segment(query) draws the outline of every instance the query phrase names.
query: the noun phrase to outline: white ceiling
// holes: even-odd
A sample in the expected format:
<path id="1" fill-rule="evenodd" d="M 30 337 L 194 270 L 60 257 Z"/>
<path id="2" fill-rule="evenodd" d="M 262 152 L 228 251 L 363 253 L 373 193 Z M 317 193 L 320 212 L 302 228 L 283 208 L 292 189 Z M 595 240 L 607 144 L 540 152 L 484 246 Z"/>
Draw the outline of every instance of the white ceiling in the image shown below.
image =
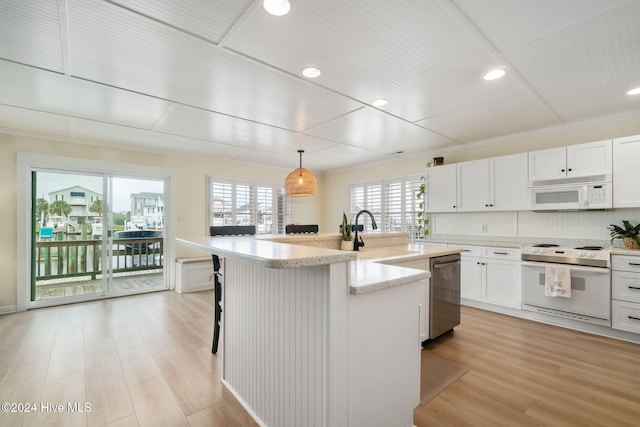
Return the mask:
<path id="1" fill-rule="evenodd" d="M 266 14 L 259 0 L 152 0 L 0 0 L 0 130 L 41 134 L 82 142 L 160 152 L 176 152 L 292 168 L 298 164 L 297 149 L 305 149 L 304 166 L 317 172 L 390 159 L 394 156 L 414 156 L 425 151 L 457 146 L 543 128 L 637 112 L 640 121 L 640 96 L 630 97 L 625 92 L 640 85 L 640 0 L 291 0 L 291 13 L 281 18 Z M 482 79 L 483 73 L 497 66 L 507 68 L 507 76 L 491 83 Z M 318 66 L 324 73 L 313 81 L 301 76 L 300 71 L 307 65 Z M 390 104 L 379 108 L 369 106 L 372 99 L 387 98 Z"/>

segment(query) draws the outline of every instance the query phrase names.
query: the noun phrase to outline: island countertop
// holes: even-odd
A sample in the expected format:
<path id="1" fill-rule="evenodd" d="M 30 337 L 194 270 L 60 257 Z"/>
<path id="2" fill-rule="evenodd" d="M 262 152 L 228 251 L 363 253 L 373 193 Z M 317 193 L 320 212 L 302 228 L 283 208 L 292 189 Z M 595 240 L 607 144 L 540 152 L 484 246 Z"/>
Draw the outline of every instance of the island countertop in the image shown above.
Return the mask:
<path id="1" fill-rule="evenodd" d="M 364 294 L 429 278 L 429 271 L 403 267 L 389 264 L 446 255 L 461 252 L 460 248 L 427 246 L 418 244 L 397 244 L 392 246 L 372 247 L 365 246 L 358 251 L 344 251 L 320 247 L 296 244 L 303 240 L 304 236 L 282 236 L 276 241 L 249 236 L 219 237 L 210 237 L 202 236 L 190 238 L 176 238 L 179 243 L 189 247 L 226 257 L 246 262 L 258 264 L 268 268 L 280 269 L 299 268 L 343 262 L 349 262 L 349 293 L 353 295 Z"/>
<path id="2" fill-rule="evenodd" d="M 204 237 L 176 238 L 177 242 L 192 248 L 247 262 L 259 264 L 265 267 L 279 269 L 304 267 L 352 261 L 356 259 L 356 252 L 342 251 L 331 249 L 288 244 L 258 239 L 248 236 L 235 236 L 231 237 Z"/>

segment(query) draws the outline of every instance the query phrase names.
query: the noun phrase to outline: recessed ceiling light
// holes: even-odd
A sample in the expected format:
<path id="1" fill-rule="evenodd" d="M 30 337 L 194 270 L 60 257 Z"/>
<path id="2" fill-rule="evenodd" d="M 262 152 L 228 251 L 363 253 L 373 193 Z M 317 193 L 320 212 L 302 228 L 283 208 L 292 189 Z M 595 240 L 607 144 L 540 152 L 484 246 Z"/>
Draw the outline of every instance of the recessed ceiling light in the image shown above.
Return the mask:
<path id="1" fill-rule="evenodd" d="M 270 14 L 276 16 L 283 16 L 289 13 L 291 6 L 290 2 L 287 0 L 263 0 L 263 8 Z"/>
<path id="2" fill-rule="evenodd" d="M 640 94 L 640 87 L 632 89 L 627 92 L 628 95 L 636 95 Z"/>
<path id="3" fill-rule="evenodd" d="M 388 104 L 388 100 L 384 99 L 376 99 L 371 102 L 371 105 L 375 107 L 382 107 Z"/>
<path id="4" fill-rule="evenodd" d="M 493 80 L 498 79 L 502 77 L 506 74 L 505 70 L 501 68 L 497 68 L 492 70 L 485 74 L 483 78 L 486 80 Z"/>
<path id="5" fill-rule="evenodd" d="M 302 70 L 302 74 L 306 77 L 311 78 L 315 78 L 321 75 L 321 70 L 315 67 L 307 67 Z"/>

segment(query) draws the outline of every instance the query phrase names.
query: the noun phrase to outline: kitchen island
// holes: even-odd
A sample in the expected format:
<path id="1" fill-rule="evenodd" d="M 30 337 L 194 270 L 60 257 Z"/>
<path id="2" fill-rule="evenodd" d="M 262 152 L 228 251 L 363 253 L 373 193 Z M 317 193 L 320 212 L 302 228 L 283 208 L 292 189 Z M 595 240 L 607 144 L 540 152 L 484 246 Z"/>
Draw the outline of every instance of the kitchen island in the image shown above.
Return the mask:
<path id="1" fill-rule="evenodd" d="M 413 410 L 419 403 L 420 357 L 419 323 L 421 306 L 420 299 L 430 272 L 377 263 L 370 259 L 358 259 L 355 252 L 300 245 L 300 238 L 291 238 L 291 244 L 250 237 L 203 237 L 177 240 L 180 244 L 223 257 L 224 287 L 223 382 L 261 426 L 363 426 L 380 425 L 413 426 Z M 450 254 L 455 249 L 441 248 Z"/>

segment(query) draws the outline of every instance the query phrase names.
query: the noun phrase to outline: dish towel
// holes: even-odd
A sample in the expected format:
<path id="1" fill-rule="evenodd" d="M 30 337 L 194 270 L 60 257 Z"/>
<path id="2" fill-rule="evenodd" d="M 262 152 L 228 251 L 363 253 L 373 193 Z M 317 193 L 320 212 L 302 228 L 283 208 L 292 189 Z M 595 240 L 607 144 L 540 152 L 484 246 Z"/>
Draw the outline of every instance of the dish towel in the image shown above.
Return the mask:
<path id="1" fill-rule="evenodd" d="M 570 267 L 551 265 L 546 266 L 545 281 L 545 296 L 550 297 L 560 297 L 571 298 L 571 286 Z"/>

